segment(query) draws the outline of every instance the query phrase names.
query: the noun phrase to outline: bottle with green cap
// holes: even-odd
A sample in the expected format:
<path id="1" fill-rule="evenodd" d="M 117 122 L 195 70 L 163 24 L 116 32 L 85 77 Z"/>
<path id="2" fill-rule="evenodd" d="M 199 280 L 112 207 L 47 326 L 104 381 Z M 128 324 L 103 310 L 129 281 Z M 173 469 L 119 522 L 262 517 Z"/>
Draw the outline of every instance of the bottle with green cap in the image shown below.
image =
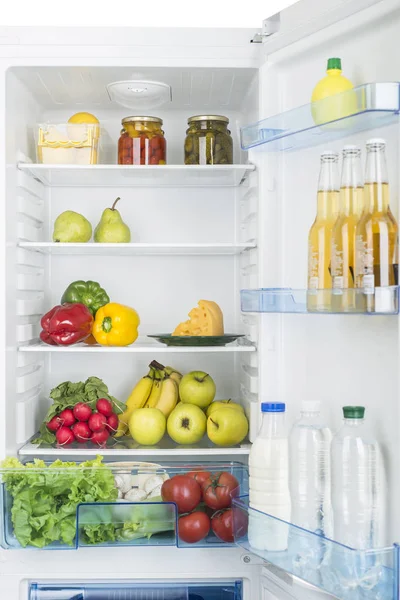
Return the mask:
<path id="1" fill-rule="evenodd" d="M 343 424 L 334 437 L 332 443 L 331 459 L 332 463 L 332 500 L 334 519 L 334 540 L 352 548 L 361 549 L 381 547 L 385 545 L 386 484 L 383 459 L 380 446 L 372 434 L 365 419 L 365 406 L 343 406 Z"/>
<path id="2" fill-rule="evenodd" d="M 312 95 L 311 102 L 314 103 L 323 100 L 327 98 L 353 89 L 353 83 L 342 74 L 341 58 L 334 58 L 329 58 L 327 64 L 327 75 L 318 82 L 314 88 Z M 349 95 L 344 94 L 344 96 L 320 103 L 312 106 L 312 113 L 316 124 L 326 123 L 343 118 L 352 112 L 354 101 L 353 94 Z"/>

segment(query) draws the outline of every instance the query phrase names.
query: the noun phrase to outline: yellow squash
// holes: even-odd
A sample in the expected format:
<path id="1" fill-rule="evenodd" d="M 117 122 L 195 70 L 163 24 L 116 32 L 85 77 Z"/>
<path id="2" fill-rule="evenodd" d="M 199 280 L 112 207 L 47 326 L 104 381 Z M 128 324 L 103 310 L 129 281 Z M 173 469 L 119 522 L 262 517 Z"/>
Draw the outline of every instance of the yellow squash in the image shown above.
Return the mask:
<path id="1" fill-rule="evenodd" d="M 108 303 L 99 309 L 96 314 L 92 332 L 93 336 L 99 344 L 109 346 L 126 346 L 131 344 L 138 338 L 138 327 L 140 323 L 140 319 L 138 313 L 132 308 L 116 303 Z"/>

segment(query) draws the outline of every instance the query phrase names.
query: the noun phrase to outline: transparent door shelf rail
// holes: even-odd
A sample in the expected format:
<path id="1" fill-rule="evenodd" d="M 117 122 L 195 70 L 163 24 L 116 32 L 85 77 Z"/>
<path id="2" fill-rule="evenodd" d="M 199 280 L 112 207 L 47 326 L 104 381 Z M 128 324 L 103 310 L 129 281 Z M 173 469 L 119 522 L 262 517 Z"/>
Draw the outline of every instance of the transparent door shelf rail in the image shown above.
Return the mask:
<path id="1" fill-rule="evenodd" d="M 148 341 L 144 338 L 139 338 L 139 340 L 130 346 L 110 346 L 92 345 L 81 343 L 68 346 L 53 346 L 39 341 L 35 343 L 22 345 L 17 349 L 21 352 L 84 353 L 96 353 L 100 354 L 105 353 L 184 353 L 218 353 L 247 352 L 255 352 L 256 348 L 252 343 L 247 340 L 243 343 L 234 342 L 225 346 L 169 346 L 153 341 Z"/>
<path id="2" fill-rule="evenodd" d="M 235 243 L 66 243 L 44 242 L 20 242 L 19 247 L 25 249 L 36 251 L 44 254 L 59 255 L 121 255 L 132 256 L 136 255 L 140 256 L 149 255 L 159 256 L 164 255 L 174 255 L 178 256 L 185 255 L 236 255 L 248 250 L 256 247 L 255 242 Z"/>
<path id="3" fill-rule="evenodd" d="M 398 545 L 377 549 L 357 550 L 344 546 L 339 543 L 249 507 L 248 496 L 233 500 L 234 534 L 236 544 L 266 561 L 318 588 L 333 595 L 340 600 L 399 600 L 398 582 L 400 553 Z M 279 552 L 268 550 L 268 544 L 274 535 L 287 541 L 287 549 Z"/>
<path id="4" fill-rule="evenodd" d="M 242 128 L 241 133 L 241 143 L 244 150 L 263 145 L 266 151 L 294 150 L 330 142 L 361 132 L 397 122 L 400 109 L 400 82 L 389 82 L 387 83 L 370 83 L 359 86 L 353 89 L 270 117 Z"/>
<path id="5" fill-rule="evenodd" d="M 284 288 L 270 288 L 241 290 L 241 312 L 269 313 L 333 314 L 397 315 L 399 311 L 399 286 L 393 286 L 376 288 L 373 294 L 366 294 L 360 289 L 349 289 L 341 290 L 343 294 L 338 294 L 337 290 L 328 289 L 324 290 L 315 290 Z M 315 308 L 309 309 L 310 304 Z"/>
<path id="6" fill-rule="evenodd" d="M 247 164 L 223 165 L 115 165 L 108 164 L 101 165 L 58 165 L 19 163 L 17 168 L 28 173 L 41 182 L 46 186 L 57 187 L 204 187 L 237 187 L 245 181 L 249 173 L 255 169 L 255 165 Z"/>

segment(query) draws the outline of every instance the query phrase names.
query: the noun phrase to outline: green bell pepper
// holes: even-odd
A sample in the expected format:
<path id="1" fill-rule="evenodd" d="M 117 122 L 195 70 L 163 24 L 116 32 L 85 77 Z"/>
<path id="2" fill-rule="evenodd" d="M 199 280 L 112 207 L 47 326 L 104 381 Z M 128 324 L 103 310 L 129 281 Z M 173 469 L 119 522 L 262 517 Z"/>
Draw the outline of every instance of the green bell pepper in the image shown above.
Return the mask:
<path id="1" fill-rule="evenodd" d="M 89 281 L 83 281 L 79 280 L 71 283 L 64 292 L 61 299 L 61 303 L 83 303 L 89 310 L 95 316 L 98 309 L 110 302 L 110 298 L 104 289 L 100 287 L 99 282 Z"/>

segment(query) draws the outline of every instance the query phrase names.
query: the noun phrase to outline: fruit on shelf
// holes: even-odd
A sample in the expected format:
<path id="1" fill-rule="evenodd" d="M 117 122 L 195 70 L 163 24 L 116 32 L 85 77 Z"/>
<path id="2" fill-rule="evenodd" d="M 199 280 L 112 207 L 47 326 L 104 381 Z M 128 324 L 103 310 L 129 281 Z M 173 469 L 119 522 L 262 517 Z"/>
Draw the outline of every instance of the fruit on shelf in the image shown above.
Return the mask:
<path id="1" fill-rule="evenodd" d="M 163 412 L 163 413 L 167 419 L 169 416 L 176 406 L 178 401 L 178 386 L 176 382 L 166 373 L 161 383 L 161 393 L 158 401 L 156 407 Z"/>
<path id="2" fill-rule="evenodd" d="M 176 443 L 184 445 L 194 444 L 200 441 L 203 437 L 206 431 L 207 420 L 203 411 L 196 405 L 182 402 L 177 405 L 168 418 L 167 425 L 167 430 L 169 435 Z"/>
<path id="3" fill-rule="evenodd" d="M 201 487 L 197 481 L 190 477 L 184 474 L 178 474 L 163 482 L 161 489 L 161 496 L 164 502 L 174 502 L 177 506 L 179 514 L 193 511 L 201 501 L 202 495 Z"/>
<path id="4" fill-rule="evenodd" d="M 52 345 L 63 345 L 61 346 L 71 345 L 82 341 L 88 337 L 91 333 L 93 324 L 93 317 L 90 311 L 84 304 L 78 303 L 73 304 L 68 303 L 54 307 L 42 317 L 41 322 L 42 330 L 40 334 L 40 339 L 47 344 Z"/>
<path id="5" fill-rule="evenodd" d="M 154 371 L 154 377 L 152 389 L 148 399 L 144 406 L 147 408 L 154 408 L 156 407 L 161 396 L 162 387 L 163 373 L 156 369 Z"/>
<path id="6" fill-rule="evenodd" d="M 209 416 L 207 420 L 207 433 L 210 440 L 218 446 L 222 446 L 226 447 L 240 444 L 247 436 L 249 427 L 246 415 L 241 410 L 234 410 L 230 407 L 224 407 L 218 409 Z"/>
<path id="7" fill-rule="evenodd" d="M 178 535 L 181 540 L 189 544 L 196 543 L 204 539 L 209 534 L 211 525 L 209 516 L 205 512 L 198 510 L 188 514 L 180 516 L 178 522 Z"/>
<path id="8" fill-rule="evenodd" d="M 131 344 L 138 338 L 138 327 L 140 323 L 140 319 L 138 313 L 132 308 L 116 303 L 109 303 L 98 309 L 93 326 L 92 333 L 98 343 L 107 346 L 126 346 Z"/>
<path id="9" fill-rule="evenodd" d="M 202 482 L 202 496 L 206 506 L 214 510 L 219 510 L 231 507 L 232 499 L 240 495 L 240 485 L 238 480 L 232 473 L 226 472 L 218 472 L 216 473 L 212 473 L 209 479 Z"/>
<path id="10" fill-rule="evenodd" d="M 92 281 L 85 281 L 79 280 L 71 283 L 64 292 L 61 299 L 61 304 L 68 303 L 81 303 L 88 307 L 88 308 L 94 317 L 98 309 L 111 301 L 108 295 L 98 282 Z"/>
<path id="11" fill-rule="evenodd" d="M 193 308 L 189 313 L 189 320 L 183 322 L 178 325 L 172 334 L 174 336 L 220 336 L 224 335 L 223 313 L 216 302 L 205 300 L 199 300 L 198 307 Z"/>
<path id="12" fill-rule="evenodd" d="M 54 224 L 53 237 L 53 242 L 72 243 L 86 243 L 91 239 L 92 233 L 92 227 L 89 221 L 82 215 L 74 211 L 69 210 L 60 214 L 56 219 Z"/>
<path id="13" fill-rule="evenodd" d="M 180 398 L 183 403 L 187 403 L 194 404 L 205 410 L 210 405 L 214 398 L 216 393 L 216 387 L 214 381 L 209 374 L 202 371 L 192 371 L 184 376 L 181 381 L 179 387 Z"/>
<path id="14" fill-rule="evenodd" d="M 129 429 L 129 421 L 133 411 L 139 408 L 143 408 L 146 403 L 153 388 L 154 374 L 154 370 L 151 366 L 149 373 L 140 380 L 133 389 L 126 402 L 125 409 L 123 413 L 118 416 L 118 420 L 119 420 L 117 432 L 115 437 L 120 437 L 126 434 Z"/>
<path id="15" fill-rule="evenodd" d="M 68 123 L 77 124 L 99 124 L 99 120 L 92 114 L 87 112 L 78 112 L 73 115 L 69 118 Z"/>
<path id="16" fill-rule="evenodd" d="M 214 412 L 220 408 L 225 408 L 223 407 L 231 408 L 235 410 L 238 410 L 244 413 L 244 411 L 243 407 L 239 404 L 234 402 L 230 399 L 226 400 L 223 400 L 213 401 L 209 406 L 207 409 L 206 414 L 208 418 Z"/>
<path id="17" fill-rule="evenodd" d="M 152 446 L 158 443 L 164 435 L 166 430 L 166 419 L 163 413 L 156 408 L 140 408 L 133 411 L 129 421 L 129 430 L 133 439 L 140 444 L 146 446 Z"/>
<path id="18" fill-rule="evenodd" d="M 119 211 L 115 207 L 120 198 L 118 197 L 113 204 L 111 208 L 106 208 L 103 212 L 100 221 L 94 231 L 94 241 L 98 243 L 129 243 L 131 239 L 131 235 L 129 227 L 124 222 Z"/>

